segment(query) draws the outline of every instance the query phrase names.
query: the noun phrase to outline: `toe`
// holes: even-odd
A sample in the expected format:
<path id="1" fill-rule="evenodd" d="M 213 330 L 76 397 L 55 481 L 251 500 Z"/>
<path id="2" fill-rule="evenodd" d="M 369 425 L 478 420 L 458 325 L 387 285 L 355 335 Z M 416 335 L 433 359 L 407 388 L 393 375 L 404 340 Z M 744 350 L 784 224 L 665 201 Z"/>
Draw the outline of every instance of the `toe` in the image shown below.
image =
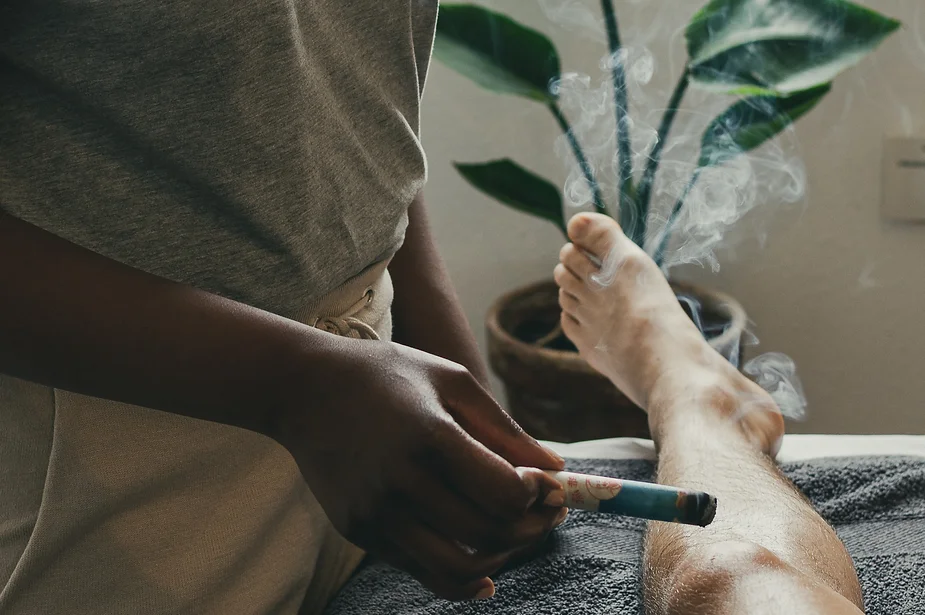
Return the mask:
<path id="1" fill-rule="evenodd" d="M 574 244 L 601 260 L 609 253 L 618 237 L 623 234 L 616 221 L 605 215 L 593 213 L 582 213 L 574 216 L 568 224 L 568 235 Z"/>
<path id="2" fill-rule="evenodd" d="M 564 289 L 560 289 L 559 294 L 559 303 L 564 313 L 565 313 L 577 319 L 580 305 L 579 299 Z"/>
<path id="3" fill-rule="evenodd" d="M 553 276 L 556 283 L 559 287 L 574 295 L 579 294 L 584 286 L 584 282 L 573 273 L 564 265 L 560 263 L 554 268 Z"/>
<path id="4" fill-rule="evenodd" d="M 563 312 L 560 320 L 563 331 L 570 340 L 574 342 L 579 339 L 579 337 L 581 326 L 576 317 L 566 312 Z"/>
<path id="5" fill-rule="evenodd" d="M 586 280 L 599 271 L 599 267 L 593 263 L 590 259 L 573 244 L 570 243 L 563 246 L 560 252 L 560 263 L 573 275 L 581 281 Z"/>

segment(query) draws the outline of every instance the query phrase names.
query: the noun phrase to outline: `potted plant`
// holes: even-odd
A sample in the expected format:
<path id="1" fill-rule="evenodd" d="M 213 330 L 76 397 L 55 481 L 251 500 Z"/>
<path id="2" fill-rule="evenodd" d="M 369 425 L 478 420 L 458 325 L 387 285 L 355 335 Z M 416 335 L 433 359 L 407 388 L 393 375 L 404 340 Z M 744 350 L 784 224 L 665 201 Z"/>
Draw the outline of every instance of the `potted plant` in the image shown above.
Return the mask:
<path id="1" fill-rule="evenodd" d="M 901 25 L 896 21 L 845 0 L 712 0 L 695 14 L 685 30 L 688 59 L 667 105 L 641 174 L 634 174 L 624 59 L 613 0 L 600 0 L 608 40 L 616 122 L 619 202 L 605 203 L 592 166 L 559 103 L 556 85 L 561 75 L 558 52 L 548 37 L 490 9 L 468 4 L 441 4 L 434 54 L 444 64 L 493 92 L 518 96 L 547 107 L 563 133 L 588 189 L 593 210 L 616 217 L 626 234 L 662 265 L 677 219 L 692 188 L 706 169 L 724 164 L 763 145 L 816 106 L 829 91 L 835 77 L 858 62 Z M 510 413 L 535 437 L 570 442 L 618 435 L 647 437 L 646 416 L 582 360 L 560 330 L 556 285 L 550 280 L 512 291 L 493 304 L 486 319 L 491 366 L 505 384 Z M 700 154 L 685 188 L 677 200 L 664 208 L 653 207 L 653 186 L 666 142 L 686 92 L 691 86 L 738 98 L 708 124 L 700 143 Z M 566 225 L 560 189 L 509 159 L 454 164 L 469 184 L 511 208 L 548 220 L 564 231 Z M 746 322 L 745 311 L 732 297 L 670 280 L 680 301 L 712 345 L 737 366 L 741 359 L 741 339 Z M 656 234 L 648 227 L 656 220 L 666 220 Z"/>

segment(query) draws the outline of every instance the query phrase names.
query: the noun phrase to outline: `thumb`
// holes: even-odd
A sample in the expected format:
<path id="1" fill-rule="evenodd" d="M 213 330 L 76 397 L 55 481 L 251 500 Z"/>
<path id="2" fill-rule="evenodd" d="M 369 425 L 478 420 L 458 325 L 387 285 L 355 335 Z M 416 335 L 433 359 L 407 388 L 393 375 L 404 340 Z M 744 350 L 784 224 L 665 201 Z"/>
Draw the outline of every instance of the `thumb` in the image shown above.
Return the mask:
<path id="1" fill-rule="evenodd" d="M 447 410 L 461 427 L 472 437 L 513 465 L 557 470 L 564 468 L 564 460 L 550 449 L 542 445 L 524 431 L 500 406 L 491 396 L 470 374 L 466 373 L 466 377 L 458 380 L 441 392 Z"/>

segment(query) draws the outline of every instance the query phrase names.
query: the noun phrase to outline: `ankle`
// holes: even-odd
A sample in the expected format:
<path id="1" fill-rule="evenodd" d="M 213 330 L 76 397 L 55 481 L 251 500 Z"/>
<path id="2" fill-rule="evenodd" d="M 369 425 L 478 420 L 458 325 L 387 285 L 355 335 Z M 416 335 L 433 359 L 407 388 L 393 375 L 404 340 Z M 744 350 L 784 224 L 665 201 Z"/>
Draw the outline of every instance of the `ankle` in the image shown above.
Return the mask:
<path id="1" fill-rule="evenodd" d="M 657 349 L 657 356 L 661 357 L 651 379 L 646 398 L 649 406 L 664 405 L 673 399 L 693 396 L 698 397 L 721 390 L 733 391 L 737 389 L 738 379 L 745 377 L 704 341 L 699 332 L 696 338 L 676 338 L 663 348 Z"/>
<path id="2" fill-rule="evenodd" d="M 735 397 L 735 388 L 732 383 L 712 371 L 698 366 L 692 369 L 666 371 L 653 388 L 647 409 L 650 429 L 654 440 L 658 442 L 671 433 L 688 429 L 693 421 L 699 424 L 710 423 L 723 416 L 723 410 L 733 406 Z"/>
<path id="3" fill-rule="evenodd" d="M 783 418 L 770 395 L 726 362 L 724 367 L 702 367 L 688 370 L 671 378 L 666 378 L 653 392 L 649 409 L 649 426 L 654 441 L 660 447 L 668 441 L 686 441 L 699 437 L 723 441 L 731 445 L 737 441 L 773 457 L 779 448 L 784 431 Z"/>

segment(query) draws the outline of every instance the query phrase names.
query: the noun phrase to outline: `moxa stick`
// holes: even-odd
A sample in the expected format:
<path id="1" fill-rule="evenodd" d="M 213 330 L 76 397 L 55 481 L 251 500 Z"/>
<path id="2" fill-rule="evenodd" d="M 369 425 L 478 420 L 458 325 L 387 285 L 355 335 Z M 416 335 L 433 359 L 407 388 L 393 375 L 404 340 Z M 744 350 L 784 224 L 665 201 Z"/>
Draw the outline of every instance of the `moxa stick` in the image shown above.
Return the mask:
<path id="1" fill-rule="evenodd" d="M 713 521 L 716 510 L 716 498 L 704 492 L 687 490 L 651 483 L 558 471 L 546 471 L 564 488 L 566 495 L 565 507 L 604 513 L 634 517 L 645 519 L 693 525 L 704 527 Z"/>

